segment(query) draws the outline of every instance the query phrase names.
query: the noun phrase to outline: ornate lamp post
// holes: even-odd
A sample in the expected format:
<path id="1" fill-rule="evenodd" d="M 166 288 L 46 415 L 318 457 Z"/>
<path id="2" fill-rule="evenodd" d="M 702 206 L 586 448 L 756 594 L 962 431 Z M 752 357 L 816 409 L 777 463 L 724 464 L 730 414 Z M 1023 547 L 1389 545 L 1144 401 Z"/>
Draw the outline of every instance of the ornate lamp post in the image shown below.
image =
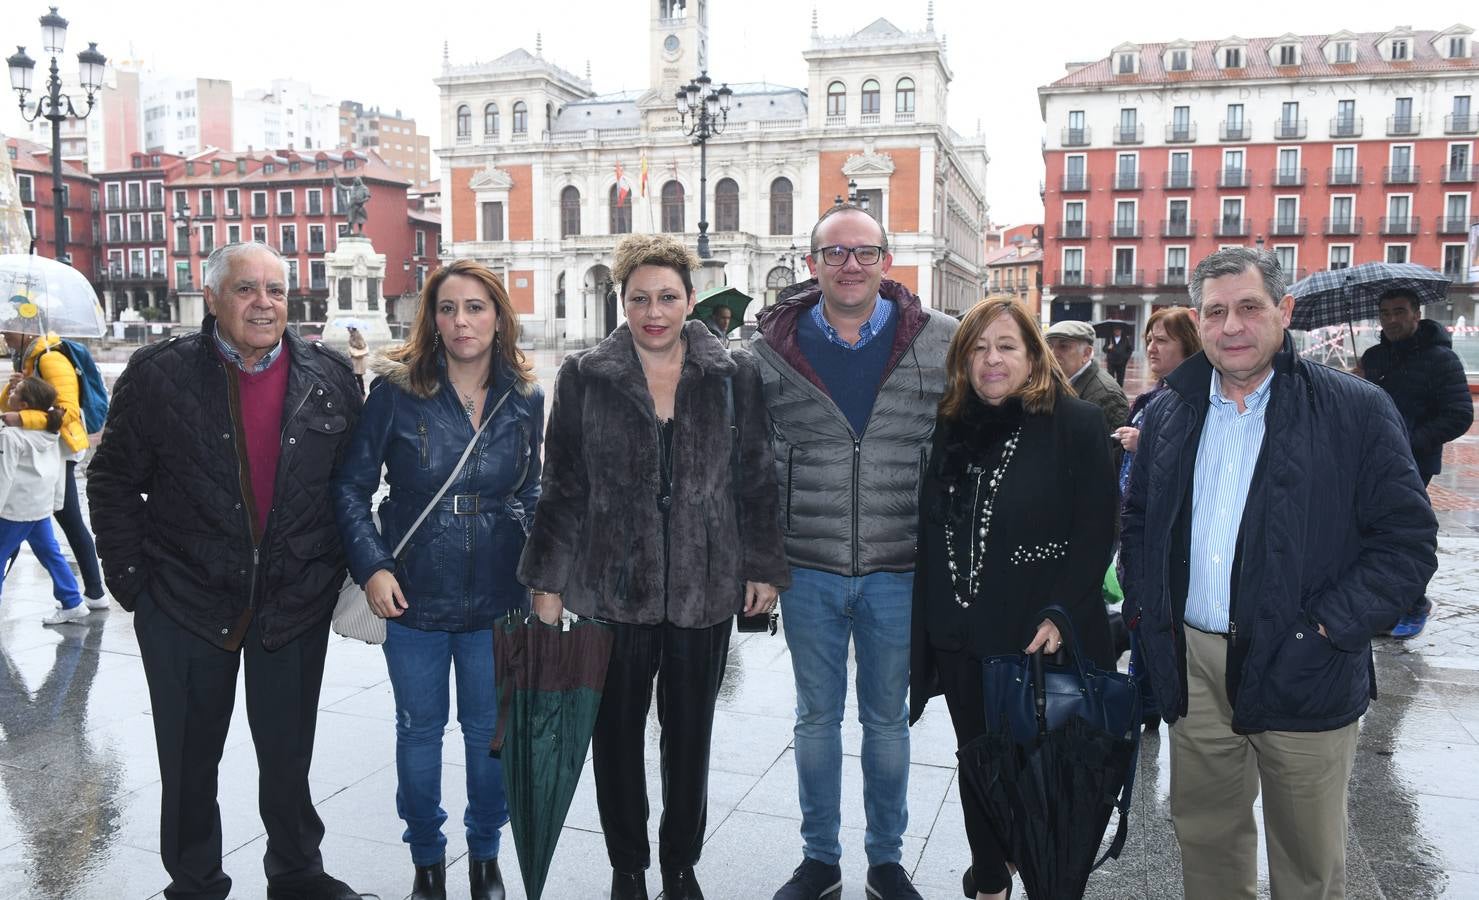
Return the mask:
<path id="1" fill-rule="evenodd" d="M 69 96 L 62 93 L 58 56 L 63 52 L 68 21 L 59 15 L 56 7 L 52 6 L 48 14 L 40 17 L 43 51 L 50 56 L 50 67 L 45 89 L 36 99 L 34 109 L 29 107 L 27 96 L 33 89 L 33 77 L 36 64 L 21 46 L 7 60 L 12 88 L 20 95 L 19 105 L 24 121 L 31 122 L 43 117 L 51 122 L 51 155 L 53 190 L 55 257 L 58 261 L 69 262 L 64 229 L 64 187 L 62 171 L 60 126 L 67 118 L 85 119 L 92 111 L 96 93 L 102 86 L 106 59 L 94 43 L 78 54 L 79 83 L 85 92 L 86 108 L 81 114 L 76 111 Z"/>
<path id="2" fill-rule="evenodd" d="M 855 179 L 850 179 L 848 183 L 848 194 L 845 200 L 847 203 L 858 207 L 865 212 L 869 210 L 870 204 L 870 198 L 865 194 L 860 195 L 858 191 L 858 186 Z M 840 195 L 835 195 L 834 205 L 841 206 L 844 202 L 844 197 Z"/>
<path id="3" fill-rule="evenodd" d="M 676 93 L 676 103 L 680 118 L 680 124 L 685 134 L 693 138 L 692 143 L 700 147 L 700 219 L 697 251 L 701 260 L 710 258 L 707 228 L 706 199 L 707 195 L 706 142 L 724 130 L 733 92 L 725 84 L 716 90 L 711 87 L 712 81 L 705 71 Z"/>

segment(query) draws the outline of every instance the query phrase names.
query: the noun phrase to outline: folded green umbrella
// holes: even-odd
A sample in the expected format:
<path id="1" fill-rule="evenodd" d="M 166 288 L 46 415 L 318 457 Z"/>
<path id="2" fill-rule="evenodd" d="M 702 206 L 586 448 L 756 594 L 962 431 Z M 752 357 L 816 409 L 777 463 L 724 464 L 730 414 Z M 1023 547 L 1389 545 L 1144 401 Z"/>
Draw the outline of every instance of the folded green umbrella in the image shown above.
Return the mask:
<path id="1" fill-rule="evenodd" d="M 497 726 L 490 751 L 501 759 L 512 831 L 527 897 L 536 900 L 542 895 L 557 842 L 578 784 L 597 717 L 612 644 L 611 629 L 594 620 L 579 620 L 569 624 L 549 625 L 517 612 L 505 617 L 493 630 L 499 705 Z"/>

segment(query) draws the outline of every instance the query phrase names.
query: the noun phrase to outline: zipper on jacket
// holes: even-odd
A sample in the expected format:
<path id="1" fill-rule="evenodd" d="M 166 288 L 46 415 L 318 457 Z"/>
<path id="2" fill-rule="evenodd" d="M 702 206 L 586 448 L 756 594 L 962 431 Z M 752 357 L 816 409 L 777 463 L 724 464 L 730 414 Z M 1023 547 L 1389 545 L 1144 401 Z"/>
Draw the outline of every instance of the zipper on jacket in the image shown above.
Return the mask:
<path id="1" fill-rule="evenodd" d="M 417 429 L 419 441 L 419 463 L 421 468 L 425 468 L 429 467 L 429 447 L 428 426 L 424 420 L 418 420 Z"/>
<path id="2" fill-rule="evenodd" d="M 862 438 L 854 435 L 853 440 L 852 472 L 852 574 L 857 577 L 859 570 L 860 543 L 859 539 L 860 519 L 860 459 Z"/>
<path id="3" fill-rule="evenodd" d="M 790 533 L 792 526 L 792 513 L 794 466 L 794 456 L 795 448 L 792 444 L 787 446 L 787 454 L 786 508 L 785 519 L 786 534 Z"/>

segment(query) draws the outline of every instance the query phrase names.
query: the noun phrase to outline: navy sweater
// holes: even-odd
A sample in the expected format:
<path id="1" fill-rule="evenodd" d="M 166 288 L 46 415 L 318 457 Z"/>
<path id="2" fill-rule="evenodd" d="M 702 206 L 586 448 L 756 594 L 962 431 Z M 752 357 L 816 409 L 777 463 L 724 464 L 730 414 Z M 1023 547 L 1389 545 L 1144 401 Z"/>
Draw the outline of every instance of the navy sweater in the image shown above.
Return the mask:
<path id="1" fill-rule="evenodd" d="M 855 435 L 861 436 L 865 431 L 895 339 L 899 317 L 896 309 L 883 328 L 861 349 L 850 349 L 832 342 L 805 311 L 797 317 L 797 336 L 800 349 L 853 429 Z"/>

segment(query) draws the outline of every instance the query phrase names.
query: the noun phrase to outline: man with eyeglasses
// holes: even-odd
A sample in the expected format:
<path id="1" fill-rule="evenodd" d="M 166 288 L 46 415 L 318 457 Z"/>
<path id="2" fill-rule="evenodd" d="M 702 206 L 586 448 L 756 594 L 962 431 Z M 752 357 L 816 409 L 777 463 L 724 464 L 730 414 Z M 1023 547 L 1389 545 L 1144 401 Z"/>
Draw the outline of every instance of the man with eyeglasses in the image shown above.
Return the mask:
<path id="1" fill-rule="evenodd" d="M 866 826 L 867 896 L 887 900 L 919 898 L 900 862 L 909 764 L 907 709 L 912 593 L 919 476 L 924 466 L 945 381 L 945 355 L 957 322 L 924 306 L 908 288 L 884 277 L 893 263 L 883 225 L 857 206 L 841 204 L 826 212 L 812 229 L 808 267 L 818 283 L 763 311 L 752 344 L 759 361 L 773 430 L 781 492 L 781 507 L 794 586 L 782 594 L 781 609 L 798 692 L 794 743 L 802 817 L 803 861 L 773 900 L 836 900 L 841 894 L 841 787 L 844 764 L 841 729 L 847 686 L 849 642 L 855 647 Z"/>

